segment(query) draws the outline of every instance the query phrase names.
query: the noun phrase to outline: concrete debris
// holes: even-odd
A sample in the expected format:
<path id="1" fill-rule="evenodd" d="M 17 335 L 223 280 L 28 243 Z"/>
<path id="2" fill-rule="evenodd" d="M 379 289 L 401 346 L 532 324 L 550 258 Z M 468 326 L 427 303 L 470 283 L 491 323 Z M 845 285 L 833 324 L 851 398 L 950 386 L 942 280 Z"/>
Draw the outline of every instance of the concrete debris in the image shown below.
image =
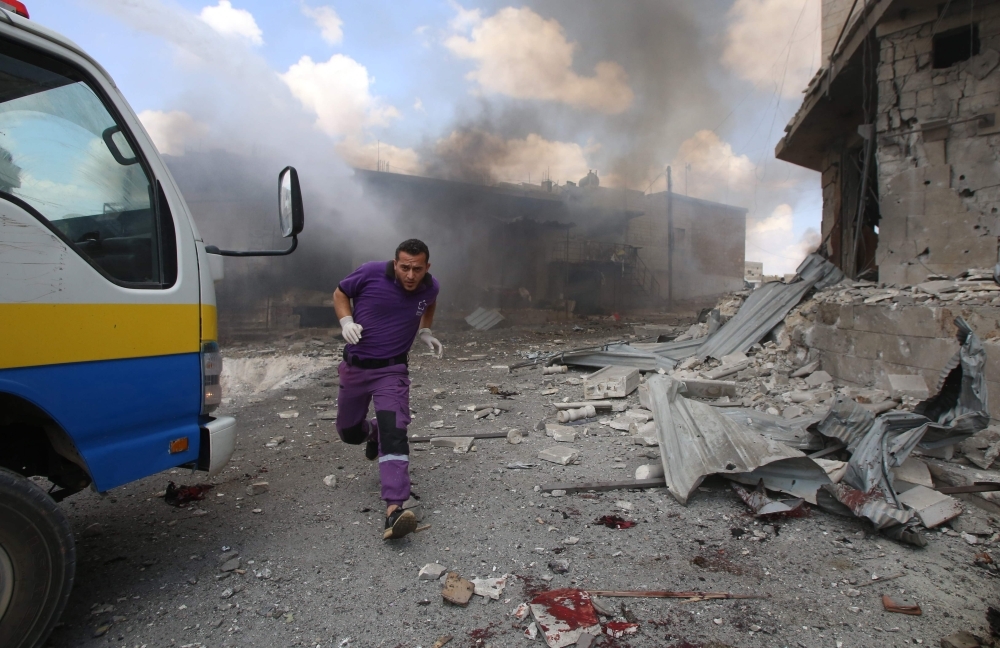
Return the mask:
<path id="1" fill-rule="evenodd" d="M 473 437 L 457 436 L 440 436 L 431 438 L 430 445 L 433 447 L 450 448 L 457 453 L 467 453 L 471 448 L 475 440 Z"/>
<path id="2" fill-rule="evenodd" d="M 530 601 L 529 605 L 534 621 L 541 631 L 548 648 L 562 648 L 576 644 L 583 634 L 597 636 L 601 631 L 599 620 L 590 601 L 590 596 L 587 592 L 575 589 L 557 589 L 540 594 Z"/>
<path id="3" fill-rule="evenodd" d="M 554 403 L 552 404 L 558 410 L 563 410 L 576 409 L 588 407 L 592 407 L 596 409 L 612 409 L 614 404 L 610 401 L 604 400 L 596 400 L 598 401 L 576 402 Z M 642 385 L 640 385 L 640 392 L 641 394 Z"/>
<path id="4" fill-rule="evenodd" d="M 444 566 L 438 563 L 429 563 L 420 569 L 417 577 L 421 580 L 438 580 L 447 570 Z"/>
<path id="5" fill-rule="evenodd" d="M 922 485 L 917 485 L 899 495 L 899 502 L 914 511 L 925 528 L 932 529 L 961 515 L 962 511 L 961 501 Z"/>
<path id="6" fill-rule="evenodd" d="M 506 586 L 509 575 L 505 573 L 502 577 L 496 578 L 472 579 L 474 587 L 474 594 L 480 596 L 494 600 L 499 600 Z"/>
<path id="7" fill-rule="evenodd" d="M 982 644 L 976 636 L 964 630 L 960 630 L 945 637 L 941 638 L 940 643 L 941 648 L 981 648 Z"/>
<path id="8" fill-rule="evenodd" d="M 664 477 L 664 470 L 662 464 L 645 464 L 636 468 L 634 475 L 636 480 L 640 480 L 662 478 Z"/>
<path id="9" fill-rule="evenodd" d="M 927 399 L 930 395 L 929 389 L 923 376 L 919 375 L 910 375 L 888 374 L 887 379 L 889 383 L 890 395 L 894 398 L 910 397 L 922 400 Z"/>
<path id="10" fill-rule="evenodd" d="M 577 434 L 576 430 L 560 431 L 553 432 L 552 439 L 557 442 L 573 442 L 577 440 Z"/>
<path id="11" fill-rule="evenodd" d="M 507 434 L 506 438 L 508 442 L 513 445 L 519 444 L 523 441 L 524 437 L 521 432 L 517 429 L 510 429 Z"/>
<path id="12" fill-rule="evenodd" d="M 547 423 L 545 426 L 545 430 L 546 436 L 553 437 L 557 433 L 566 433 L 575 432 L 574 428 L 569 426 L 558 424 Z"/>
<path id="13" fill-rule="evenodd" d="M 297 418 L 299 415 L 298 411 L 292 410 L 287 410 L 278 413 L 279 418 L 284 419 L 288 419 Z"/>
<path id="14" fill-rule="evenodd" d="M 575 409 L 563 409 L 558 412 L 557 419 L 560 423 L 565 423 L 583 419 L 595 417 L 597 415 L 596 410 L 593 406 L 587 406 Z"/>
<path id="15" fill-rule="evenodd" d="M 583 382 L 584 398 L 590 400 L 599 400 L 609 398 L 625 398 L 639 387 L 639 370 L 626 367 L 608 366 L 590 375 L 585 377 Z"/>
<path id="16" fill-rule="evenodd" d="M 325 485 L 332 488 L 337 486 L 337 477 L 332 474 L 324 477 L 323 481 Z"/>
<path id="17" fill-rule="evenodd" d="M 567 373 L 569 367 L 565 365 L 550 365 L 552 366 L 543 367 L 543 375 L 547 375 Z"/>
<path id="18" fill-rule="evenodd" d="M 821 371 L 815 371 L 805 378 L 805 382 L 809 387 L 814 388 L 818 387 L 823 384 L 832 382 L 832 376 L 825 371 L 819 370 Z"/>
<path id="19" fill-rule="evenodd" d="M 444 600 L 455 605 L 466 606 L 469 602 L 474 593 L 475 589 L 473 583 L 463 578 L 457 572 L 447 572 L 442 590 L 442 596 Z"/>
<path id="20" fill-rule="evenodd" d="M 568 465 L 577 461 L 579 457 L 579 453 L 573 449 L 562 447 L 553 447 L 542 450 L 538 453 L 538 459 L 561 465 Z"/>
<path id="21" fill-rule="evenodd" d="M 732 381 L 685 379 L 683 382 L 682 393 L 686 396 L 691 398 L 714 399 L 725 397 L 735 398 L 737 394 L 736 383 Z"/>
<path id="22" fill-rule="evenodd" d="M 266 493 L 269 489 L 269 483 L 264 481 L 260 482 L 256 482 L 249 485 L 246 490 L 247 495 L 252 497 L 260 495 Z"/>

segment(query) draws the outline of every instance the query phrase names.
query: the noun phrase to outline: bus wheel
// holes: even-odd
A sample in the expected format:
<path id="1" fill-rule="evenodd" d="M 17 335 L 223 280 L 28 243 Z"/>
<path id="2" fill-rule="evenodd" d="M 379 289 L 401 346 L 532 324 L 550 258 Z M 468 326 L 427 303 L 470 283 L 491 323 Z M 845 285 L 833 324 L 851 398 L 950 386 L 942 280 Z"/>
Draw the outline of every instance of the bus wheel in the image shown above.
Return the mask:
<path id="1" fill-rule="evenodd" d="M 15 648 L 32 648 L 42 645 L 59 619 L 71 591 L 75 568 L 75 551 L 71 528 L 59 506 L 37 485 L 17 473 L 0 468 L 0 646 Z"/>

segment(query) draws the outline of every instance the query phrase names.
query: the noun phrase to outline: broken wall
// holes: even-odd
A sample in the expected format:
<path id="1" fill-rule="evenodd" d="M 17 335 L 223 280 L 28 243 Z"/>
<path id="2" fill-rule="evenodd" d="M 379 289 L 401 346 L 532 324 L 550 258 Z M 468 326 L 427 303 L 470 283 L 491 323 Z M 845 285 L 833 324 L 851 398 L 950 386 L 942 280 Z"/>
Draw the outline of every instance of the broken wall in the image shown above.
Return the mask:
<path id="1" fill-rule="evenodd" d="M 998 210 L 1000 206 L 1000 164 L 997 157 L 1000 138 L 996 115 L 1000 97 L 1000 3 L 955 3 L 943 18 L 935 8 L 881 23 L 877 29 L 879 48 L 878 80 L 877 153 L 881 220 L 877 253 L 880 281 L 900 286 L 922 282 L 932 272 L 952 276 L 972 267 L 991 267 L 997 262 Z M 970 26 L 970 15 L 976 32 L 968 34 L 972 44 L 978 35 L 978 54 L 946 67 L 935 67 L 935 36 L 941 49 L 941 36 L 960 32 Z"/>
<path id="2" fill-rule="evenodd" d="M 942 370 L 959 349 L 954 321 L 959 316 L 966 320 L 983 343 L 987 355 L 986 374 L 991 419 L 1000 420 L 1000 308 L 987 306 L 977 307 L 906 305 L 890 308 L 883 304 L 844 304 L 818 301 L 803 309 L 802 314 L 813 319 L 813 325 L 801 329 L 801 343 L 818 351 L 823 369 L 840 381 L 857 386 L 871 386 L 891 392 L 888 374 L 921 375 L 933 394 Z"/>

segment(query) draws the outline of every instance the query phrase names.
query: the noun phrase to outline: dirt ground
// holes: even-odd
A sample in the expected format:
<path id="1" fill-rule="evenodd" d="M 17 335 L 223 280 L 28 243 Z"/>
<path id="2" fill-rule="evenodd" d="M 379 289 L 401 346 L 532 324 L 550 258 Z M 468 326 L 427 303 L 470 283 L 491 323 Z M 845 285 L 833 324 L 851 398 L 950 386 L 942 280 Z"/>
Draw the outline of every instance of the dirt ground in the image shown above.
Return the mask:
<path id="1" fill-rule="evenodd" d="M 554 421 L 553 400 L 582 400 L 581 371 L 543 378 L 540 368 L 505 370 L 528 354 L 625 338 L 632 328 L 583 323 L 582 331 L 570 325 L 443 333 L 444 360 L 416 354 L 411 364 L 411 435 L 520 430 L 528 436 L 516 446 L 502 438 L 478 440 L 467 454 L 412 443 L 411 473 L 426 531 L 385 543 L 376 463 L 365 460 L 362 447 L 340 443 L 330 416 L 335 409 L 338 340 L 328 335 L 225 348 L 226 359 L 257 358 L 268 364 L 294 355 L 290 368 L 308 375 L 290 383 L 249 376 L 219 413 L 238 417 L 237 451 L 204 500 L 181 509 L 163 502 L 167 482 L 189 485 L 206 481 L 204 474 L 175 469 L 100 495 L 87 491 L 63 503 L 77 533 L 78 566 L 74 593 L 49 645 L 63 647 L 377 646 L 430 648 L 444 634 L 458 647 L 532 645 L 510 611 L 536 593 L 547 588 L 700 590 L 760 595 L 753 599 L 689 602 L 679 600 L 603 598 L 605 605 L 625 605 L 641 624 L 638 635 L 598 641 L 603 646 L 830 646 L 939 645 L 939 638 L 962 628 L 983 636 L 986 605 L 998 603 L 996 577 L 973 564 L 975 555 L 994 545 L 971 546 L 958 535 L 932 531 L 926 548 L 915 548 L 875 535 L 867 523 L 812 510 L 808 516 L 769 524 L 756 521 L 723 479 L 709 479 L 683 507 L 663 489 L 546 496 L 534 489 L 550 483 L 630 479 L 638 465 L 656 462 L 658 449 L 633 444 L 631 437 L 590 420 L 584 436 L 571 444 L 580 454 L 580 463 L 563 467 L 537 460 L 539 450 L 558 445 L 535 428 L 541 420 Z M 440 581 L 418 581 L 419 568 L 436 561 L 466 578 L 511 575 L 499 602 L 477 596 L 464 608 L 442 602 Z M 882 594 L 921 605 L 922 617 L 886 613 Z M 509 408 L 498 416 L 478 420 L 459 407 L 475 403 Z M 606 514 L 638 521 L 631 529 L 614 530 L 594 523 Z M 569 572 L 555 575 L 548 565 L 552 560 L 569 560 Z M 489 393 L 489 383 L 519 394 L 508 399 Z M 266 480 L 265 493 L 249 496 L 248 485 Z M 559 392 L 541 395 L 547 381 Z M 429 423 L 444 420 L 445 428 L 430 430 Z M 298 418 L 278 417 L 291 408 Z"/>

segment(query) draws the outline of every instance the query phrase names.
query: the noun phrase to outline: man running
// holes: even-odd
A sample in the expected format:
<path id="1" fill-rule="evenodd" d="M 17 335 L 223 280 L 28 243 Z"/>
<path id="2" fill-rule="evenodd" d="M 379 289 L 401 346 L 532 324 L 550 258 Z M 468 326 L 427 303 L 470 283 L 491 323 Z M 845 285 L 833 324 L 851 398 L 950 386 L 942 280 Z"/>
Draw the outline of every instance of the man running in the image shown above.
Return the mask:
<path id="1" fill-rule="evenodd" d="M 414 531 L 418 521 L 413 513 L 401 508 L 410 495 L 407 425 L 410 421 L 409 402 L 408 351 L 417 337 L 440 357 L 444 348 L 431 332 L 439 283 L 428 272 L 430 267 L 428 246 L 420 240 L 410 239 L 397 246 L 394 261 L 365 263 L 340 282 L 333 295 L 335 308 L 347 343 L 339 370 L 340 383 L 336 427 L 341 440 L 351 445 L 366 442 L 365 455 L 370 461 L 378 458 L 382 495 L 387 505 L 384 539 L 398 539 Z M 366 420 L 369 405 L 374 399 L 375 419 Z"/>

